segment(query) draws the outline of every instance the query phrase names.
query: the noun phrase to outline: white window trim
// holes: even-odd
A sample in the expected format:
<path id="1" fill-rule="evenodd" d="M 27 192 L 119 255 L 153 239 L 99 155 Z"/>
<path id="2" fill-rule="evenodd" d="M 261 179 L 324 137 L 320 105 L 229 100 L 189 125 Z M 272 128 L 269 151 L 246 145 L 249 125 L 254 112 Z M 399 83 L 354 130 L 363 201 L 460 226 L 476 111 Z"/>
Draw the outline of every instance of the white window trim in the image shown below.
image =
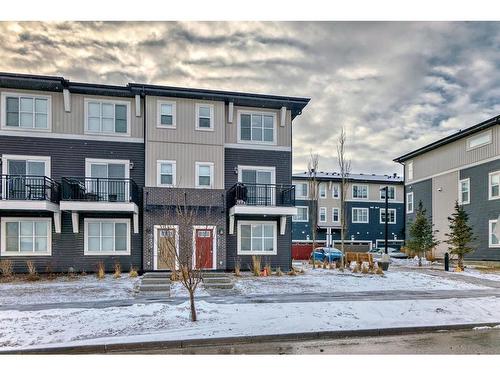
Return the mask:
<path id="1" fill-rule="evenodd" d="M 157 123 L 156 127 L 158 128 L 167 129 L 176 129 L 176 102 L 174 101 L 161 100 L 157 100 Z M 171 105 L 172 107 L 172 125 L 167 125 L 161 124 L 161 105 L 163 105 L 164 104 Z"/>
<path id="2" fill-rule="evenodd" d="M 380 200 L 385 201 L 385 198 L 382 197 L 382 193 L 384 188 L 387 186 L 388 186 L 389 190 L 390 188 L 394 189 L 394 198 L 390 198 L 387 200 L 392 201 L 398 200 L 396 198 L 397 190 L 395 186 L 386 185 L 380 185 L 379 188 L 379 196 Z"/>
<path id="3" fill-rule="evenodd" d="M 6 130 L 30 132 L 52 132 L 52 97 L 49 95 L 45 95 L 31 94 L 16 92 L 1 92 L 1 102 L 0 106 L 1 112 L 0 114 L 1 118 L 1 128 Z M 6 98 L 9 97 L 19 97 L 32 98 L 47 99 L 47 106 L 48 110 L 47 115 L 47 129 L 39 128 L 13 127 L 6 125 L 6 117 L 7 111 Z"/>
<path id="4" fill-rule="evenodd" d="M 84 98 L 84 134 L 102 136 L 130 137 L 131 131 L 131 106 L 129 101 L 111 100 L 106 99 L 90 98 Z M 127 110 L 127 133 L 107 132 L 97 132 L 88 130 L 88 104 L 91 102 L 102 103 L 118 105 L 125 105 Z"/>
<path id="5" fill-rule="evenodd" d="M 40 218 L 40 217 L 35 218 L 33 217 L 1 217 L 1 249 L 0 256 L 17 257 L 27 257 L 52 256 L 52 219 L 49 217 Z M 18 222 L 21 221 L 48 222 L 47 241 L 47 253 L 37 253 L 33 252 L 31 253 L 19 252 L 21 251 L 15 253 L 6 251 L 6 222 Z"/>
<path id="6" fill-rule="evenodd" d="M 238 165 L 238 182 L 242 182 L 242 171 L 245 170 L 267 171 L 273 172 L 272 173 L 271 180 L 271 184 L 275 185 L 275 175 L 276 175 L 275 171 L 275 167 L 261 166 Z"/>
<path id="7" fill-rule="evenodd" d="M 297 195 L 297 193 L 296 194 L 296 199 L 307 199 L 308 197 L 309 188 L 308 183 L 300 182 L 294 182 L 295 188 L 296 193 L 297 191 L 297 185 L 305 185 L 306 189 L 306 195 Z"/>
<path id="8" fill-rule="evenodd" d="M 157 186 L 160 187 L 175 187 L 176 185 L 176 161 L 174 160 L 157 160 Z M 161 181 L 161 165 L 163 164 L 172 164 L 172 184 L 162 184 Z"/>
<path id="9" fill-rule="evenodd" d="M 249 221 L 238 221 L 237 232 L 237 255 L 260 255 L 264 256 L 269 255 L 277 255 L 277 221 L 253 221 L 247 220 Z M 253 224 L 273 224 L 273 238 L 274 236 L 273 250 L 272 252 L 258 251 L 241 251 L 241 225 L 251 225 Z"/>
<path id="10" fill-rule="evenodd" d="M 332 184 L 332 199 L 340 199 L 340 193 L 341 195 L 340 189 L 341 191 L 340 186 L 340 184 Z M 334 194 L 335 191 L 335 187 L 337 187 L 338 196 L 336 198 Z"/>
<path id="11" fill-rule="evenodd" d="M 154 225 L 153 228 L 154 233 L 153 238 L 153 269 L 158 271 L 158 230 L 162 230 L 175 229 L 175 237 L 176 249 L 177 257 L 179 254 L 179 225 Z M 179 269 L 178 259 L 175 259 L 176 269 Z"/>
<path id="12" fill-rule="evenodd" d="M 407 199 L 406 200 L 406 213 L 409 214 L 414 212 L 414 193 L 412 192 L 406 194 Z M 411 211 L 408 209 L 410 201 L 411 201 Z M 411 196 L 411 200 L 410 200 L 410 196 Z"/>
<path id="13" fill-rule="evenodd" d="M 413 161 L 409 161 L 407 164 L 408 168 L 408 173 L 407 180 L 413 180 L 414 176 L 414 168 Z"/>
<path id="14" fill-rule="evenodd" d="M 100 159 L 86 158 L 85 161 L 85 177 L 90 178 L 91 176 L 91 164 L 124 164 L 125 166 L 125 179 L 129 179 L 130 171 L 130 160 L 118 159 Z"/>
<path id="15" fill-rule="evenodd" d="M 396 217 L 396 213 L 397 215 L 396 209 L 393 209 L 389 208 L 388 211 L 393 211 L 394 213 L 394 221 L 389 221 L 388 224 L 396 224 L 397 219 Z M 385 223 L 382 219 L 382 212 L 386 211 L 385 210 L 385 208 L 380 208 L 379 211 L 379 223 L 381 224 L 385 224 Z"/>
<path id="16" fill-rule="evenodd" d="M 462 205 L 465 205 L 470 203 L 471 192 L 470 189 L 470 178 L 465 178 L 458 181 L 458 203 Z M 462 201 L 462 193 L 461 188 L 462 182 L 467 182 L 468 190 L 468 200 L 466 201 Z"/>
<path id="17" fill-rule="evenodd" d="M 327 208 L 325 207 L 320 207 L 318 213 L 318 222 L 321 223 L 326 223 L 327 221 Z M 324 214 L 325 220 L 321 220 L 321 214 L 323 210 L 324 212 Z"/>
<path id="18" fill-rule="evenodd" d="M 489 200 L 493 200 L 500 199 L 500 193 L 499 196 L 493 197 L 491 194 L 491 190 L 492 185 L 491 183 L 491 179 L 493 175 L 500 174 L 500 170 L 496 171 L 494 171 L 489 173 L 488 176 L 488 198 Z"/>
<path id="19" fill-rule="evenodd" d="M 257 111 L 237 110 L 237 142 L 240 143 L 252 144 L 273 145 L 277 145 L 277 117 L 275 112 L 265 111 Z M 273 142 L 263 141 L 241 140 L 241 115 L 246 114 L 253 115 L 251 114 L 271 116 L 273 117 Z"/>
<path id="20" fill-rule="evenodd" d="M 213 251 L 212 258 L 212 269 L 217 269 L 217 240 L 216 235 L 217 237 L 217 231 L 216 226 L 212 225 L 193 225 L 192 241 L 193 245 L 192 256 L 192 265 L 196 266 L 196 259 L 197 261 L 196 252 L 196 230 L 212 230 L 212 247 Z"/>
<path id="21" fill-rule="evenodd" d="M 351 195 L 353 200 L 368 200 L 369 198 L 369 185 L 367 184 L 352 184 L 351 191 Z M 366 190 L 367 194 L 366 193 L 366 198 L 362 198 L 354 197 L 354 187 L 357 186 L 366 186 Z"/>
<path id="22" fill-rule="evenodd" d="M 195 130 L 200 131 L 214 131 L 215 126 L 214 125 L 214 106 L 213 104 L 201 103 L 196 103 L 196 108 L 195 113 L 196 117 L 195 122 Z M 200 118 L 199 111 L 200 107 L 206 107 L 210 108 L 210 128 L 200 128 L 199 125 L 199 116 Z"/>
<path id="23" fill-rule="evenodd" d="M 37 161 L 45 163 L 45 176 L 49 178 L 51 177 L 51 156 L 40 156 L 22 155 L 2 154 L 2 174 L 8 174 L 8 160 L 18 160 Z"/>
<path id="24" fill-rule="evenodd" d="M 124 256 L 131 255 L 131 226 L 130 219 L 122 218 L 117 219 L 111 218 L 84 218 L 84 256 L 111 256 L 109 255 L 118 256 Z M 123 223 L 127 224 L 127 252 L 118 252 L 114 251 L 110 252 L 96 252 L 88 251 L 88 224 L 96 222 L 102 222 Z"/>
<path id="25" fill-rule="evenodd" d="M 466 139 L 466 150 L 469 151 L 483 147 L 492 143 L 493 136 L 492 131 L 492 129 L 490 129 L 485 131 L 475 134 L 471 136 Z M 484 135 L 488 135 L 489 139 L 488 142 L 472 147 L 470 145 L 471 140 L 472 140 L 480 137 Z"/>
<path id="26" fill-rule="evenodd" d="M 299 220 L 293 218 L 296 216 L 292 216 L 292 221 L 295 222 L 308 222 L 309 220 L 309 207 L 307 206 L 294 206 L 297 208 L 305 208 L 306 210 L 306 219 L 304 220 Z"/>
<path id="27" fill-rule="evenodd" d="M 352 207 L 351 218 L 351 222 L 354 223 L 369 223 L 369 209 L 364 207 Z M 367 214 L 367 220 L 365 221 L 358 221 L 360 220 L 354 221 L 354 211 L 356 210 L 366 210 Z"/>
<path id="28" fill-rule="evenodd" d="M 323 182 L 320 182 L 318 185 L 318 195 L 320 199 L 326 199 L 327 197 L 327 184 Z M 324 191 L 323 189 L 324 195 L 322 195 L 322 194 L 322 187 L 324 187 Z"/>
<path id="29" fill-rule="evenodd" d="M 500 243 L 498 244 L 493 244 L 491 240 L 492 236 L 492 225 L 493 223 L 497 223 L 497 219 L 492 219 L 494 220 L 489 220 L 488 231 L 488 247 L 491 248 L 500 248 Z"/>
<path id="30" fill-rule="evenodd" d="M 340 209 L 335 207 L 333 208 L 332 209 L 332 222 L 335 223 L 340 223 Z M 338 220 L 334 220 L 334 212 L 337 211 Z"/>
<path id="31" fill-rule="evenodd" d="M 201 189 L 212 189 L 214 186 L 214 163 L 212 162 L 195 162 L 195 187 Z M 199 166 L 209 166 L 210 168 L 210 186 L 203 186 L 199 185 Z"/>

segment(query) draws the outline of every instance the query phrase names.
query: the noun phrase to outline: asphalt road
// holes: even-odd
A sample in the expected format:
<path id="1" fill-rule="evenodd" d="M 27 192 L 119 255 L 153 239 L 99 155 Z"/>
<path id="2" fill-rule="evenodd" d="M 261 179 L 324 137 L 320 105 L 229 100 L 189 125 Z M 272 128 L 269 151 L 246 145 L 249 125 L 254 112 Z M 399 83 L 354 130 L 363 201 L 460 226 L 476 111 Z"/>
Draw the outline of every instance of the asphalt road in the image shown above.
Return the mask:
<path id="1" fill-rule="evenodd" d="M 391 336 L 317 340 L 288 342 L 274 342 L 210 346 L 167 349 L 153 349 L 113 352 L 115 354 L 133 353 L 138 354 L 500 354 L 500 329 L 480 329 L 478 330 L 452 331 Z"/>

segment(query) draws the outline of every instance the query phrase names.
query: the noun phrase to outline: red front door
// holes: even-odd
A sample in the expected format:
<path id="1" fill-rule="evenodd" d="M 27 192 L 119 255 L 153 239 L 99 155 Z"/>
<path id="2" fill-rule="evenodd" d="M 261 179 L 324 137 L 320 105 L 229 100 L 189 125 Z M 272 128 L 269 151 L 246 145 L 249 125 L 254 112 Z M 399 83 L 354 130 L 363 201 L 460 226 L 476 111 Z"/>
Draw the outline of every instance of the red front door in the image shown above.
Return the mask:
<path id="1" fill-rule="evenodd" d="M 213 229 L 196 229 L 195 235 L 196 237 L 196 250 L 195 254 L 196 258 L 196 269 L 213 269 Z"/>

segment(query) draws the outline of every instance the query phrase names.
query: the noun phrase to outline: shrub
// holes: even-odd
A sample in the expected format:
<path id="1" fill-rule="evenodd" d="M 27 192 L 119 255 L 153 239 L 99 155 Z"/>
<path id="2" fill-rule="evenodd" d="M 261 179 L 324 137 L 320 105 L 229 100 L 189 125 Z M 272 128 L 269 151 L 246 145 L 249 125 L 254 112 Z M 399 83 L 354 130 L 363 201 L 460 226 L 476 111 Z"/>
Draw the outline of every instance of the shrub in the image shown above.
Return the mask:
<path id="1" fill-rule="evenodd" d="M 54 280 L 56 278 L 56 274 L 53 271 L 52 264 L 48 263 L 45 269 L 45 272 L 49 280 Z"/>
<path id="2" fill-rule="evenodd" d="M 171 273 L 170 278 L 171 281 L 178 281 L 180 278 L 180 276 L 177 270 L 173 270 Z"/>
<path id="3" fill-rule="evenodd" d="M 271 276 L 272 274 L 272 269 L 270 264 L 268 263 L 267 263 L 264 268 L 267 274 L 267 276 Z"/>
<path id="4" fill-rule="evenodd" d="M 136 267 L 132 265 L 131 266 L 129 272 L 129 276 L 130 278 L 134 278 L 138 277 L 138 272 Z"/>
<path id="5" fill-rule="evenodd" d="M 298 274 L 296 270 L 292 267 L 292 268 L 288 273 L 289 276 L 297 276 Z"/>
<path id="6" fill-rule="evenodd" d="M 36 281 L 40 278 L 37 272 L 36 267 L 34 262 L 30 260 L 26 261 L 26 263 L 28 271 L 27 281 Z"/>
<path id="7" fill-rule="evenodd" d="M 360 271 L 359 264 L 356 262 L 355 261 L 354 267 L 352 269 L 352 273 L 359 273 Z"/>
<path id="8" fill-rule="evenodd" d="M 276 276 L 283 276 L 283 272 L 282 272 L 280 267 L 277 267 L 276 270 Z"/>
<path id="9" fill-rule="evenodd" d="M 117 261 L 114 265 L 114 272 L 113 277 L 116 279 L 121 278 L 121 264 L 118 262 Z"/>
<path id="10" fill-rule="evenodd" d="M 2 277 L 7 278 L 12 278 L 14 274 L 13 269 L 13 264 L 12 260 L 8 259 L 3 259 L 5 260 L 0 260 L 0 272 Z"/>
<path id="11" fill-rule="evenodd" d="M 379 275 L 384 275 L 384 273 L 381 267 L 379 265 L 376 270 L 376 274 Z"/>
<path id="12" fill-rule="evenodd" d="M 432 249 L 428 251 L 425 256 L 428 261 L 432 262 L 436 261 L 436 257 L 434 253 L 434 250 Z"/>
<path id="13" fill-rule="evenodd" d="M 362 274 L 368 274 L 369 270 L 369 267 L 368 266 L 364 261 L 361 266 L 361 270 Z"/>
<path id="14" fill-rule="evenodd" d="M 260 276 L 261 266 L 261 257 L 259 256 L 254 256 L 256 255 L 252 256 L 252 272 L 254 276 Z"/>
<path id="15" fill-rule="evenodd" d="M 241 275 L 241 264 L 239 260 L 237 260 L 235 264 L 235 267 L 234 272 L 235 276 L 240 277 Z"/>
<path id="16" fill-rule="evenodd" d="M 104 279 L 105 277 L 105 267 L 104 262 L 101 261 L 97 263 L 97 268 L 96 277 L 99 279 Z"/>

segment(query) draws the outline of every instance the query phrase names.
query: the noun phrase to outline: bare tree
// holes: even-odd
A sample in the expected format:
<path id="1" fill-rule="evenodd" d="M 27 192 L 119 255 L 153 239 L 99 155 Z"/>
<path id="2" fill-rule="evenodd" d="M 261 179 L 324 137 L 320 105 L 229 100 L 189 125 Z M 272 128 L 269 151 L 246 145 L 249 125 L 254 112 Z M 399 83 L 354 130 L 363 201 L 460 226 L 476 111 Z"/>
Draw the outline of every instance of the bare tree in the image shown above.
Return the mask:
<path id="1" fill-rule="evenodd" d="M 195 293 L 197 288 L 203 279 L 203 260 L 202 253 L 204 252 L 203 243 L 201 247 L 196 246 L 196 239 L 193 233 L 195 227 L 202 230 L 204 228 L 208 230 L 210 226 L 198 225 L 200 221 L 205 221 L 201 218 L 208 218 L 211 211 L 210 207 L 201 208 L 198 206 L 188 204 L 187 199 L 187 195 L 185 192 L 173 193 L 174 197 L 177 201 L 174 206 L 168 208 L 163 211 L 164 217 L 160 229 L 163 233 L 158 239 L 158 255 L 160 260 L 166 268 L 172 270 L 172 281 L 179 280 L 189 294 L 190 306 L 190 316 L 192 321 L 197 321 L 197 314 L 195 304 Z"/>
<path id="2" fill-rule="evenodd" d="M 337 155 L 339 167 L 339 171 L 341 178 L 340 198 L 341 210 L 340 220 L 341 242 L 341 252 L 345 255 L 344 246 L 345 238 L 347 230 L 347 219 L 346 204 L 347 192 L 349 180 L 349 176 L 351 169 L 351 160 L 346 157 L 346 151 L 347 135 L 345 130 L 342 126 L 340 137 L 338 138 L 337 151 Z M 341 262 L 342 267 L 344 267 L 344 255 Z"/>
<path id="3" fill-rule="evenodd" d="M 310 201 L 311 217 L 312 218 L 311 223 L 312 248 L 313 252 L 312 260 L 313 270 L 315 267 L 315 261 L 314 252 L 316 245 L 316 234 L 318 219 L 318 190 L 317 171 L 319 163 L 319 154 L 314 154 L 311 152 L 309 157 L 308 164 L 308 188 Z"/>

